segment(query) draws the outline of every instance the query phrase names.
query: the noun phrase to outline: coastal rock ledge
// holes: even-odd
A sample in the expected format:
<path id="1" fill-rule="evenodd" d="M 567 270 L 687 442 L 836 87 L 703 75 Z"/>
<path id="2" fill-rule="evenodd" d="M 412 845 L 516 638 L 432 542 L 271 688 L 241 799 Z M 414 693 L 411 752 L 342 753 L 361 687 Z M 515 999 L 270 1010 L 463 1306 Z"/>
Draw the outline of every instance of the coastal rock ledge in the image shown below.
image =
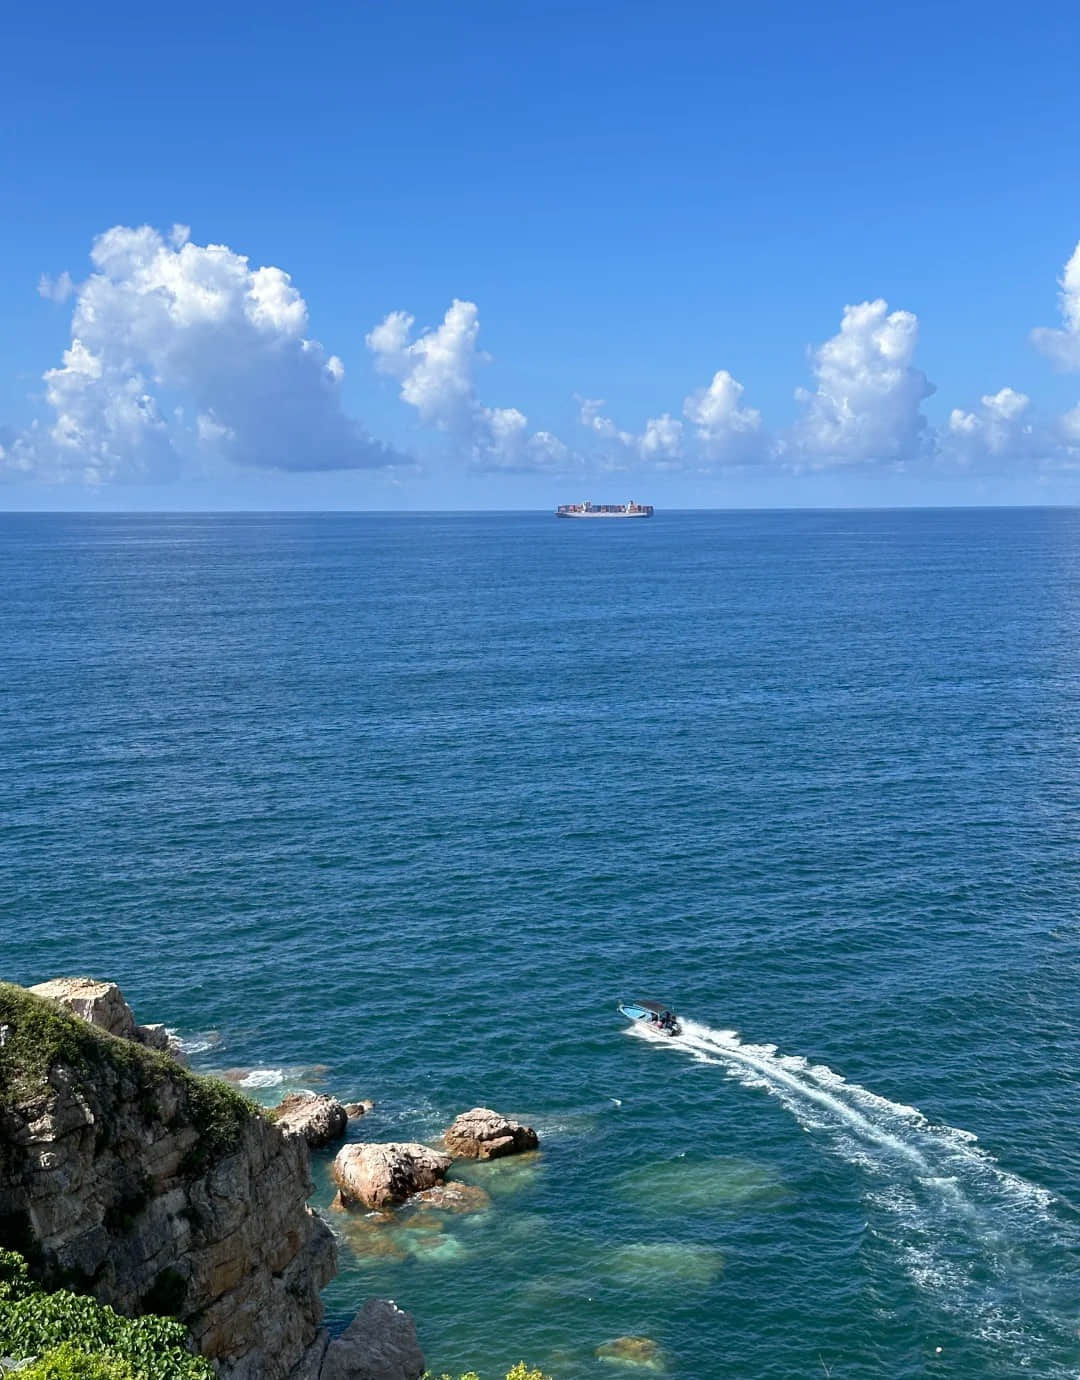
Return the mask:
<path id="1" fill-rule="evenodd" d="M 445 1133 L 444 1140 L 447 1151 L 455 1158 L 490 1159 L 537 1149 L 539 1145 L 539 1139 L 534 1129 L 511 1120 L 488 1108 L 474 1108 L 459 1115 Z"/>
<path id="2" fill-rule="evenodd" d="M 333 1234 L 306 1204 L 312 1189 L 309 1149 L 302 1135 L 284 1133 L 233 1088 L 190 1073 L 167 1054 L 146 1045 L 115 984 L 90 984 L 106 990 L 88 993 L 84 980 L 65 980 L 58 999 L 56 983 L 43 985 L 46 996 L 0 982 L 0 1240 L 30 1258 L 34 1275 L 48 1288 L 76 1288 L 130 1316 L 153 1312 L 174 1316 L 188 1328 L 195 1349 L 212 1361 L 223 1380 L 416 1380 L 424 1370 L 411 1320 L 390 1305 L 363 1311 L 343 1336 L 332 1341 L 322 1325 L 321 1291 L 336 1271 Z M 88 1001 L 85 1019 L 71 1013 Z"/>

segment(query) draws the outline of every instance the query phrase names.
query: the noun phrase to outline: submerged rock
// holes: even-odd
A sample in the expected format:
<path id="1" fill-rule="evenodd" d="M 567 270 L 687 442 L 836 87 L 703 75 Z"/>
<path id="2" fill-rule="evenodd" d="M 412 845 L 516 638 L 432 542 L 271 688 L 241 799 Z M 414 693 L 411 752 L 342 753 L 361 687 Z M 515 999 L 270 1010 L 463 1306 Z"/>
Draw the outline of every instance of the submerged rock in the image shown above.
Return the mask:
<path id="1" fill-rule="evenodd" d="M 328 1346 L 318 1380 L 420 1380 L 426 1369 L 412 1317 L 388 1300 L 373 1299 L 368 1301 L 347 1329 Z"/>
<path id="2" fill-rule="evenodd" d="M 664 1368 L 663 1355 L 657 1343 L 650 1338 L 642 1336 L 626 1336 L 615 1339 L 596 1348 L 595 1354 L 600 1360 L 619 1363 L 630 1366 L 659 1370 Z"/>
<path id="3" fill-rule="evenodd" d="M 336 1156 L 332 1168 L 332 1174 L 345 1207 L 379 1208 L 403 1201 L 415 1194 L 432 1187 L 443 1179 L 452 1162 L 450 1157 L 418 1143 L 383 1143 L 345 1146 Z"/>
<path id="4" fill-rule="evenodd" d="M 287 1095 L 270 1114 L 271 1119 L 284 1131 L 302 1136 L 311 1148 L 321 1148 L 345 1136 L 348 1118 L 345 1107 L 335 1099 L 324 1094 L 303 1091 Z"/>
<path id="5" fill-rule="evenodd" d="M 455 1167 L 455 1182 L 463 1181 L 481 1186 L 489 1193 L 499 1197 L 519 1195 L 536 1186 L 543 1167 L 543 1156 L 538 1152 L 523 1152 L 514 1156 L 482 1161 L 461 1161 Z"/>
<path id="6" fill-rule="evenodd" d="M 698 1159 L 691 1156 L 681 1156 L 674 1159 L 641 1163 L 619 1177 L 618 1186 L 621 1193 L 658 1212 L 746 1212 L 772 1209 L 790 1199 L 791 1192 L 770 1168 L 747 1159 L 725 1156 Z"/>
<path id="7" fill-rule="evenodd" d="M 510 1120 L 488 1108 L 474 1108 L 457 1117 L 445 1134 L 444 1141 L 449 1154 L 459 1158 L 490 1159 L 536 1149 L 539 1144 L 539 1139 L 534 1129 Z"/>
<path id="8" fill-rule="evenodd" d="M 694 1284 L 705 1285 L 722 1273 L 724 1261 L 721 1253 L 708 1247 L 682 1242 L 650 1242 L 628 1243 L 606 1252 L 600 1264 L 602 1269 L 623 1282 L 640 1289 L 665 1289 Z"/>
<path id="9" fill-rule="evenodd" d="M 366 1215 L 350 1214 L 340 1225 L 339 1229 L 347 1245 L 355 1255 L 361 1258 L 401 1261 L 407 1259 L 407 1251 L 392 1233 L 393 1217 L 387 1222 L 372 1219 Z"/>
<path id="10" fill-rule="evenodd" d="M 484 1211 L 491 1207 L 492 1200 L 488 1193 L 478 1185 L 454 1182 L 440 1184 L 418 1193 L 413 1200 L 417 1204 L 429 1209 L 458 1214 L 463 1214 Z"/>

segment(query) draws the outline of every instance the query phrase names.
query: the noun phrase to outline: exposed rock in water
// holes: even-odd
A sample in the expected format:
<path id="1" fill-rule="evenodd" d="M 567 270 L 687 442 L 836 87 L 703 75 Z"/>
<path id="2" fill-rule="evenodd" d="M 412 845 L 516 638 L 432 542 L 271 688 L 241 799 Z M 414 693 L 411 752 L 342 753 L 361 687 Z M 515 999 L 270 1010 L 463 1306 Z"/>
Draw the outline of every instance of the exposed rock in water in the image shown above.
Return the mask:
<path id="1" fill-rule="evenodd" d="M 359 1118 L 374 1110 L 374 1102 L 368 1099 L 358 1101 L 344 1104 L 346 1114 L 349 1119 Z"/>
<path id="2" fill-rule="evenodd" d="M 426 1369 L 412 1318 L 391 1301 L 373 1299 L 368 1301 L 344 1333 L 331 1342 L 322 1365 L 320 1380 L 420 1380 Z"/>
<path id="3" fill-rule="evenodd" d="M 190 1073 L 166 1054 L 141 1044 L 133 1015 L 116 985 L 69 978 L 40 987 L 53 1001 L 4 983 L 0 991 L 0 1221 L 4 1243 L 25 1253 L 45 1287 L 75 1287 L 129 1315 L 153 1312 L 176 1316 L 189 1330 L 196 1349 L 216 1363 L 223 1380 L 315 1380 L 333 1353 L 332 1380 L 370 1374 L 341 1368 L 345 1354 L 321 1327 L 320 1291 L 334 1274 L 336 1252 L 331 1231 L 306 1205 L 312 1189 L 308 1148 L 302 1136 L 283 1132 L 233 1089 Z M 414 1332 L 397 1369 L 369 1373 L 387 1380 L 418 1374 Z M 389 1354 L 394 1336 L 407 1341 L 405 1324 L 376 1333 L 375 1355 Z"/>
<path id="4" fill-rule="evenodd" d="M 452 1162 L 450 1157 L 417 1143 L 375 1143 L 345 1146 L 338 1152 L 331 1169 L 345 1207 L 379 1208 L 403 1201 L 414 1194 L 432 1187 L 443 1179 Z"/>
<path id="5" fill-rule="evenodd" d="M 657 1343 L 648 1337 L 640 1336 L 624 1336 L 603 1344 L 596 1349 L 596 1356 L 601 1360 L 620 1363 L 625 1365 L 656 1370 L 662 1370 L 664 1366 L 663 1355 Z"/>
<path id="6" fill-rule="evenodd" d="M 475 1108 L 458 1116 L 445 1134 L 444 1141 L 449 1154 L 458 1158 L 489 1159 L 536 1149 L 540 1142 L 534 1129 L 509 1120 L 488 1108 Z"/>
<path id="7" fill-rule="evenodd" d="M 345 1136 L 348 1119 L 346 1108 L 337 1100 L 324 1094 L 304 1091 L 287 1095 L 278 1106 L 271 1111 L 270 1117 L 281 1129 L 289 1133 L 301 1135 L 311 1148 L 321 1148 Z"/>

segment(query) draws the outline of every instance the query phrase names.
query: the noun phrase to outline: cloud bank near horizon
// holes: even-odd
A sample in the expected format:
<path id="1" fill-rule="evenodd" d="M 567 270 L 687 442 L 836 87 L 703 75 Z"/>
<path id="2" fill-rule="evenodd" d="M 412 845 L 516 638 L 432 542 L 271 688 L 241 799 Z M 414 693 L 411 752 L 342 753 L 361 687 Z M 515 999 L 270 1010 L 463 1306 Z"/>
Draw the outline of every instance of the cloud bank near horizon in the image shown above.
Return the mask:
<path id="1" fill-rule="evenodd" d="M 10 473 L 90 484 L 161 478 L 223 460 L 242 466 L 283 470 L 332 470 L 386 466 L 406 459 L 371 437 L 342 410 L 339 392 L 345 366 L 308 333 L 308 307 L 287 273 L 276 267 L 252 268 L 247 258 L 220 244 L 194 245 L 186 227 L 174 227 L 168 238 L 152 228 L 114 227 L 96 238 L 90 256 L 95 271 L 77 285 L 66 271 L 54 280 L 43 274 L 38 293 L 56 302 L 74 296 L 71 341 L 60 364 L 43 375 L 49 418 L 38 421 L 3 450 L 0 463 Z"/>
<path id="2" fill-rule="evenodd" d="M 490 407 L 479 402 L 476 389 L 476 368 L 489 358 L 478 349 L 479 321 L 476 304 L 454 299 L 439 326 L 427 329 L 413 340 L 414 317 L 403 310 L 391 312 L 365 336 L 365 342 L 374 357 L 376 370 L 399 381 L 401 400 L 415 409 L 422 424 L 447 434 L 465 451 L 471 464 L 479 470 L 529 471 L 564 471 L 573 459 L 570 448 L 547 431 L 529 432 L 527 416 L 515 407 Z"/>
<path id="3" fill-rule="evenodd" d="M 364 431 L 343 409 L 340 394 L 345 365 L 310 335 L 307 304 L 282 268 L 251 268 L 248 258 L 221 244 L 194 245 L 185 226 L 165 235 L 149 227 L 114 227 L 94 240 L 91 276 L 77 284 L 67 272 L 39 279 L 38 294 L 55 304 L 74 298 L 71 339 L 61 364 L 43 374 L 46 415 L 20 434 L 0 430 L 0 475 L 95 484 L 211 472 L 216 464 L 297 471 L 385 468 L 414 462 Z M 940 428 L 932 427 L 921 409 L 936 387 L 915 364 L 919 326 L 916 315 L 876 299 L 844 307 L 837 332 L 808 351 L 810 382 L 793 390 L 799 414 L 789 427 L 772 431 L 726 367 L 684 397 L 680 407 L 647 418 L 639 432 L 618 424 L 600 399 L 578 396 L 579 438 L 569 443 L 530 421 L 518 406 L 494 406 L 481 399 L 478 380 L 489 357 L 480 347 L 478 305 L 454 298 L 439 324 L 416 331 L 412 313 L 394 309 L 363 337 L 377 373 L 393 380 L 419 426 L 441 436 L 455 460 L 480 473 L 585 475 L 623 472 L 721 474 L 750 469 L 780 474 L 872 466 L 901 470 L 910 466 L 1080 468 L 1080 404 L 1058 418 L 1040 419 L 1029 397 L 1005 384 L 968 407 L 954 407 Z M 1061 327 L 1032 330 L 1031 342 L 1059 371 L 1080 371 L 1080 243 L 1060 279 Z"/>

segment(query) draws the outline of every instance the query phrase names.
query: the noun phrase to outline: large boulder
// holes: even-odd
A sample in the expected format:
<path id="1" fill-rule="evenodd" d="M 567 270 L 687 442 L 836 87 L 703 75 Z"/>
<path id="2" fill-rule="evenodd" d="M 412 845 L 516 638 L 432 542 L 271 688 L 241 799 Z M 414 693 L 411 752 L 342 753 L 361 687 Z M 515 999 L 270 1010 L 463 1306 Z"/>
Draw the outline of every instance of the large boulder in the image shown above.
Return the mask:
<path id="1" fill-rule="evenodd" d="M 321 1368 L 319 1380 L 418 1380 L 425 1374 L 425 1360 L 420 1348 L 413 1318 L 389 1300 L 370 1299 L 344 1332 L 330 1343 Z"/>
<path id="2" fill-rule="evenodd" d="M 540 1142 L 534 1129 L 510 1120 L 488 1108 L 474 1108 L 458 1116 L 445 1134 L 444 1141 L 447 1151 L 456 1158 L 491 1159 L 536 1149 Z"/>
<path id="3" fill-rule="evenodd" d="M 321 1148 L 345 1136 L 348 1120 L 346 1109 L 338 1100 L 324 1094 L 304 1091 L 287 1095 L 269 1115 L 283 1131 L 302 1136 L 310 1148 Z"/>
<path id="4" fill-rule="evenodd" d="M 333 1161 L 332 1174 L 344 1206 L 374 1209 L 401 1202 L 409 1197 L 442 1181 L 452 1162 L 450 1157 L 418 1143 L 375 1143 L 344 1146 Z"/>

